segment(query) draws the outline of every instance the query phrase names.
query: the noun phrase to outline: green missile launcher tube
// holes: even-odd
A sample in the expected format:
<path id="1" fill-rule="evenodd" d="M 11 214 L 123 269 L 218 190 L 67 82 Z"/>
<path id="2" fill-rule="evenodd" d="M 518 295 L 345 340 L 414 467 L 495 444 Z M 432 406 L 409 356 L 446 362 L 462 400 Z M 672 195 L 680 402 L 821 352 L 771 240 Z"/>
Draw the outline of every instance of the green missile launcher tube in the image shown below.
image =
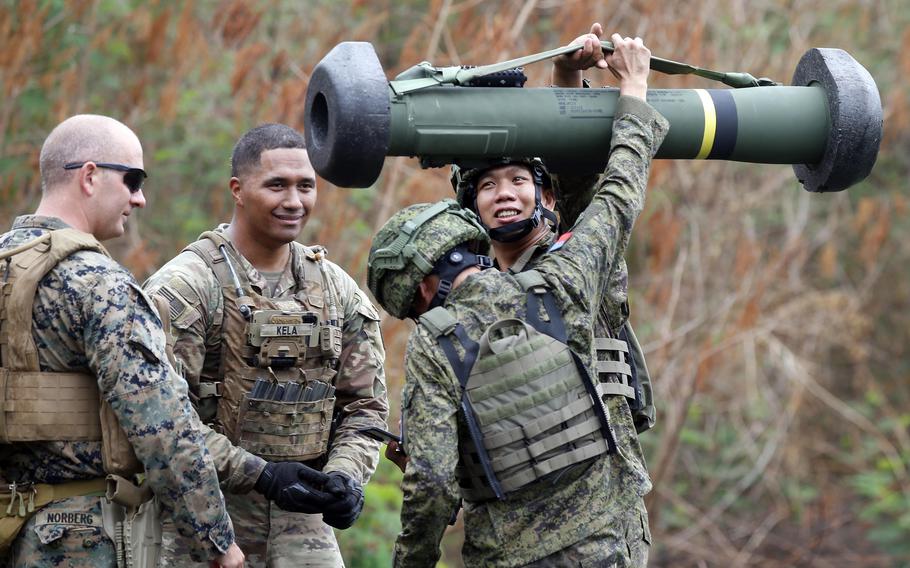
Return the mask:
<path id="1" fill-rule="evenodd" d="M 370 43 L 344 41 L 327 54 L 312 73 L 306 99 L 305 132 L 310 158 L 317 172 L 334 185 L 365 188 L 376 181 L 386 156 L 417 156 L 426 168 L 455 162 L 466 165 L 493 157 L 541 157 L 552 171 L 599 171 L 605 168 L 618 89 L 602 89 L 460 87 L 448 84 L 411 89 L 400 88 L 408 80 L 388 82 Z M 650 89 L 646 99 L 670 121 L 670 131 L 655 157 L 674 159 L 715 159 L 760 163 L 793 164 L 798 179 L 809 192 L 841 191 L 865 178 L 875 163 L 882 132 L 882 107 L 874 80 L 860 64 L 842 49 L 809 49 L 798 64 L 791 86 L 760 86 L 736 89 Z"/>

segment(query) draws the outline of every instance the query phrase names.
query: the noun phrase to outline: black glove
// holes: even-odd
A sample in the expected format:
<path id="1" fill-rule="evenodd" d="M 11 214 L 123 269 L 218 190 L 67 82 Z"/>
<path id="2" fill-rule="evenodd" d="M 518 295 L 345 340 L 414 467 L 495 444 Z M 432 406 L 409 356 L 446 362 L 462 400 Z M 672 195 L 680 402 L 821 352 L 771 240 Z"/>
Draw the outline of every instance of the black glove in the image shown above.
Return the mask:
<path id="1" fill-rule="evenodd" d="M 311 514 L 322 513 L 328 505 L 337 501 L 337 497 L 325 491 L 324 486 L 329 480 L 328 476 L 303 464 L 296 462 L 269 462 L 256 482 L 255 489 L 282 509 L 291 512 L 307 513 Z"/>
<path id="2" fill-rule="evenodd" d="M 339 529 L 347 529 L 355 522 L 363 508 L 364 496 L 361 484 L 344 473 L 338 472 L 330 472 L 324 487 L 325 491 L 335 497 L 334 501 L 325 506 L 323 513 L 323 520 L 332 527 Z"/>

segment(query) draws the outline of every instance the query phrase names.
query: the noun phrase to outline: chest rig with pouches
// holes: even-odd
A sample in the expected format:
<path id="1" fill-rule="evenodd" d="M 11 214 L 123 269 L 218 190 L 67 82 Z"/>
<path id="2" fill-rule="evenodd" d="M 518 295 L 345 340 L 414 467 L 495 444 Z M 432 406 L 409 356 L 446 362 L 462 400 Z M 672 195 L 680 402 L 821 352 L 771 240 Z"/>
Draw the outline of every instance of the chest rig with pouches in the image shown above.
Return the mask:
<path id="1" fill-rule="evenodd" d="M 565 325 L 554 297 L 539 272 L 529 271 L 514 275 L 527 294 L 527 320 L 502 319 L 490 326 L 476 343 L 470 339 L 464 329 L 443 306 L 421 315 L 420 321 L 438 341 L 462 387 L 461 410 L 470 435 L 459 442 L 460 459 L 456 471 L 463 499 L 473 502 L 500 499 L 539 480 L 558 480 L 562 472 L 575 465 L 616 450 L 615 439 L 603 399 L 605 395 L 601 383 L 594 383 L 580 358 L 568 347 Z"/>
<path id="2" fill-rule="evenodd" d="M 297 248 L 292 255 L 294 280 L 307 285 L 293 296 L 277 299 L 267 298 L 253 288 L 245 272 L 236 270 L 242 264 L 231 244 L 218 232 L 205 232 L 199 240 L 188 247 L 205 261 L 218 279 L 224 300 L 218 375 L 200 377 L 200 391 L 217 396 L 217 410 L 213 419 L 215 429 L 226 435 L 235 444 L 270 461 L 309 461 L 323 456 L 328 448 L 335 400 L 333 383 L 341 353 L 341 323 L 338 319 L 333 291 L 321 265 L 325 252 L 318 248 Z"/>

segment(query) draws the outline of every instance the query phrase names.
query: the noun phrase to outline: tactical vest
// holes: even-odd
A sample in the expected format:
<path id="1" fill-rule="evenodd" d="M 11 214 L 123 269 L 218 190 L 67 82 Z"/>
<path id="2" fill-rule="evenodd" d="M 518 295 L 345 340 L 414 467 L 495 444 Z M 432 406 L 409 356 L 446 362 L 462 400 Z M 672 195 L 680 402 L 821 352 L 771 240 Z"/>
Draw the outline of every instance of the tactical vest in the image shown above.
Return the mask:
<path id="1" fill-rule="evenodd" d="M 594 337 L 595 355 L 595 366 L 600 382 L 610 385 L 611 393 L 625 396 L 629 405 L 636 430 L 639 434 L 652 428 L 656 419 L 656 411 L 650 375 L 643 352 L 629 320 L 630 311 L 628 300 L 622 304 L 623 326 L 611 337 Z M 531 246 L 523 253 L 509 269 L 513 275 L 521 273 L 538 250 L 538 246 Z"/>
<path id="2" fill-rule="evenodd" d="M 72 229 L 53 230 L 24 245 L 0 253 L 0 364 L 0 443 L 52 441 L 101 441 L 103 465 L 106 472 L 129 476 L 142 471 L 141 465 L 109 404 L 102 400 L 95 376 L 89 373 L 40 371 L 37 348 L 32 335 L 34 299 L 40 280 L 61 261 L 77 251 L 90 250 L 109 256 L 101 244 L 91 235 Z"/>
<path id="3" fill-rule="evenodd" d="M 568 347 L 565 326 L 555 300 L 542 276 L 535 270 L 514 275 L 525 291 L 527 300 L 527 321 L 504 319 L 496 322 L 485 331 L 478 343 L 471 340 L 460 323 L 443 306 L 421 315 L 420 321 L 431 333 L 445 353 L 462 387 L 461 409 L 470 437 L 459 441 L 460 459 L 456 471 L 463 499 L 473 502 L 500 499 L 541 479 L 556 479 L 571 466 L 617 450 L 603 398 L 615 393 L 609 384 L 593 381 L 579 357 Z M 540 319 L 541 307 L 549 320 Z"/>
<path id="4" fill-rule="evenodd" d="M 298 249 L 297 263 L 292 269 L 298 282 L 300 277 L 317 285 L 317 291 L 300 291 L 292 297 L 277 299 L 266 298 L 253 289 L 245 272 L 237 272 L 241 262 L 229 241 L 221 234 L 209 231 L 186 248 L 202 258 L 215 275 L 221 287 L 224 302 L 219 371 L 215 377 L 200 377 L 200 398 L 217 397 L 217 409 L 212 417 L 204 417 L 235 444 L 270 461 L 308 461 L 325 455 L 329 444 L 335 400 L 333 383 L 341 353 L 341 324 L 336 313 L 335 297 L 321 265 L 325 252 L 320 248 Z"/>

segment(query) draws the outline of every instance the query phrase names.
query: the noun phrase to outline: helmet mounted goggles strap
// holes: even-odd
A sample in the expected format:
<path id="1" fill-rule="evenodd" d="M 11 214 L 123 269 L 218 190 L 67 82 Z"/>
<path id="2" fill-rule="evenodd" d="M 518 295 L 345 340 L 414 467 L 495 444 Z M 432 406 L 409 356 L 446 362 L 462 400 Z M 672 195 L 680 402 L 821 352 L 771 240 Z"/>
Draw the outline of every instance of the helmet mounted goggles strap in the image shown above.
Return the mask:
<path id="1" fill-rule="evenodd" d="M 451 249 L 437 261 L 431 273 L 438 275 L 440 279 L 437 291 L 429 305 L 429 309 L 442 306 L 446 298 L 451 291 L 454 280 L 461 272 L 470 267 L 475 266 L 483 270 L 493 267 L 493 260 L 488 256 L 476 254 L 470 250 L 468 243 L 461 243 Z"/>

